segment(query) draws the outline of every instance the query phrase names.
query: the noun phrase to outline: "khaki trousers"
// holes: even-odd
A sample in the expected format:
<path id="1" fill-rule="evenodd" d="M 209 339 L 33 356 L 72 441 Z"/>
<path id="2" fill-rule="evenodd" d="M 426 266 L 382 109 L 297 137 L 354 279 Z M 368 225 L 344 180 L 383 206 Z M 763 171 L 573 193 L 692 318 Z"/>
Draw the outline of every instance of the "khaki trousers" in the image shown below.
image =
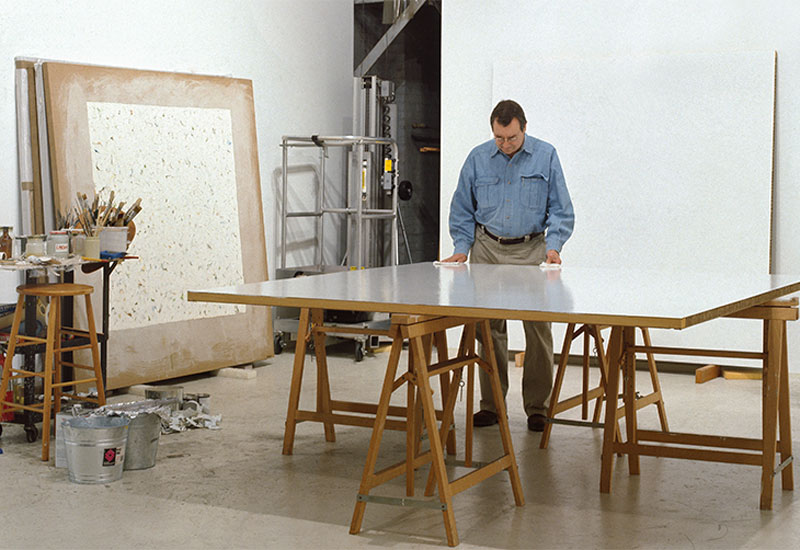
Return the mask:
<path id="1" fill-rule="evenodd" d="M 553 384 L 553 341 L 550 322 L 523 321 L 526 344 L 522 383 L 522 393 L 523 405 L 526 415 L 539 414 L 545 415 L 548 408 Z M 490 238 L 478 226 L 470 256 L 470 263 L 530 265 L 538 265 L 546 259 L 546 247 L 543 235 L 524 243 L 509 245 L 503 245 Z M 490 320 L 491 334 L 504 399 L 508 390 L 508 347 L 507 324 L 505 320 Z M 497 412 L 497 407 L 493 400 L 489 376 L 479 368 L 479 380 L 481 388 L 480 409 Z M 486 359 L 481 345 L 480 355 Z"/>

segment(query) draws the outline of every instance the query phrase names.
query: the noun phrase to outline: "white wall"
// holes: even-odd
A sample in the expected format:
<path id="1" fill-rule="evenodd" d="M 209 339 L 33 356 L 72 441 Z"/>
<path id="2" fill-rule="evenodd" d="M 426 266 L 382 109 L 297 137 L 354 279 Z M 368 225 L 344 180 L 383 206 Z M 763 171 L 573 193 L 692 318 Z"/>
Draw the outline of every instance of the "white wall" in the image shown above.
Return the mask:
<path id="1" fill-rule="evenodd" d="M 490 137 L 488 117 L 492 107 L 492 65 L 496 60 L 528 54 L 533 57 L 575 57 L 624 56 L 689 52 L 716 52 L 754 50 L 776 50 L 778 54 L 772 264 L 775 273 L 800 273 L 800 215 L 800 194 L 797 182 L 800 178 L 800 48 L 796 33 L 800 25 L 800 3 L 776 0 L 749 1 L 743 0 L 677 0 L 669 2 L 641 0 L 590 2 L 578 0 L 563 0 L 559 2 L 512 0 L 443 2 L 442 45 L 442 182 L 440 238 L 442 255 L 447 257 L 453 251 L 447 225 L 449 204 L 463 159 L 474 145 Z M 796 322 L 789 327 L 790 358 L 800 353 L 800 326 Z M 581 212 L 576 212 L 576 228 L 580 225 Z M 529 133 L 536 135 L 535 125 L 529 124 Z M 568 186 L 570 167 L 564 166 Z M 511 347 L 521 347 L 512 337 Z"/>
<path id="2" fill-rule="evenodd" d="M 101 65 L 228 76 L 253 80 L 268 259 L 271 275 L 277 265 L 275 247 L 277 241 L 274 196 L 281 165 L 280 139 L 283 134 L 298 135 L 351 133 L 353 41 L 353 9 L 351 0 L 115 0 L 36 1 L 2 0 L 0 7 L 0 225 L 11 223 L 19 228 L 19 211 L 14 80 L 14 58 L 19 56 Z M 16 278 L 0 272 L 0 301 L 14 301 Z"/>

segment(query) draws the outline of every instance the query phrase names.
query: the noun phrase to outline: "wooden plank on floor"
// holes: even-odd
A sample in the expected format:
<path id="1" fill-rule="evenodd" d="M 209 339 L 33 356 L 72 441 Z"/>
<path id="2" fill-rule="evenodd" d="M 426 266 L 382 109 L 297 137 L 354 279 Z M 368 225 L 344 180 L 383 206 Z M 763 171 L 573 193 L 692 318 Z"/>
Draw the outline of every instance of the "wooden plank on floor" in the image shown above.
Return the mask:
<path id="1" fill-rule="evenodd" d="M 696 384 L 704 383 L 721 375 L 721 367 L 717 365 L 710 364 L 703 367 L 701 367 L 695 370 L 695 379 Z"/>
<path id="2" fill-rule="evenodd" d="M 762 371 L 759 369 L 723 369 L 723 377 L 727 380 L 762 380 Z"/>

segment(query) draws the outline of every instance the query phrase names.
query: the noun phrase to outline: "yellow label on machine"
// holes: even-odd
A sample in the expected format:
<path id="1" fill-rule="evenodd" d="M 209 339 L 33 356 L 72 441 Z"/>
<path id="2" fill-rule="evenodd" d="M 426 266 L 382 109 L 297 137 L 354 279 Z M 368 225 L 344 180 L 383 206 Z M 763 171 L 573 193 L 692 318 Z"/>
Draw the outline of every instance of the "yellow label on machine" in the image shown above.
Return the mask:
<path id="1" fill-rule="evenodd" d="M 391 172 L 392 170 L 392 159 L 388 158 L 384 160 L 384 171 L 387 172 Z"/>

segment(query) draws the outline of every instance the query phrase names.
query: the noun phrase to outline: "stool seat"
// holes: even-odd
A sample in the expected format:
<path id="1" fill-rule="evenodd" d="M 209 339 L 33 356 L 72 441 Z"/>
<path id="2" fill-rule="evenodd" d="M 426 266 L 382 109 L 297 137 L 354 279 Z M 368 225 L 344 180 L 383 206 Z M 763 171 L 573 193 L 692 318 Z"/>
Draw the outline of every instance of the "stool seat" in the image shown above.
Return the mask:
<path id="1" fill-rule="evenodd" d="M 94 289 L 91 285 L 72 283 L 54 283 L 52 284 L 35 284 L 21 285 L 17 287 L 17 292 L 22 295 L 27 296 L 50 297 L 79 296 L 92 294 Z"/>
<path id="2" fill-rule="evenodd" d="M 0 415 L 5 411 L 23 411 L 42 414 L 42 461 L 48 461 L 50 456 L 51 415 L 60 412 L 62 396 L 101 405 L 105 405 L 105 394 L 102 376 L 98 343 L 91 300 L 93 289 L 90 285 L 70 283 L 23 285 L 17 287 L 18 297 L 8 344 L 7 356 L 0 380 Z M 19 330 L 25 308 L 25 300 L 35 297 L 50 297 L 46 338 L 20 334 Z M 17 403 L 6 398 L 6 391 L 14 381 L 23 382 L 31 378 L 42 380 L 44 398 L 42 403 Z M 61 325 L 62 298 L 84 296 L 87 319 L 87 330 Z M 37 372 L 13 367 L 13 359 L 18 350 L 26 349 L 25 354 L 40 353 L 29 346 L 39 346 L 45 344 L 43 371 Z M 69 354 L 79 350 L 89 350 L 91 357 L 91 365 L 82 364 L 63 358 L 61 354 Z M 62 381 L 62 365 L 90 372 L 70 381 Z M 98 397 L 78 394 L 77 385 L 94 383 Z M 89 339 L 87 344 L 83 344 L 74 337 Z"/>

